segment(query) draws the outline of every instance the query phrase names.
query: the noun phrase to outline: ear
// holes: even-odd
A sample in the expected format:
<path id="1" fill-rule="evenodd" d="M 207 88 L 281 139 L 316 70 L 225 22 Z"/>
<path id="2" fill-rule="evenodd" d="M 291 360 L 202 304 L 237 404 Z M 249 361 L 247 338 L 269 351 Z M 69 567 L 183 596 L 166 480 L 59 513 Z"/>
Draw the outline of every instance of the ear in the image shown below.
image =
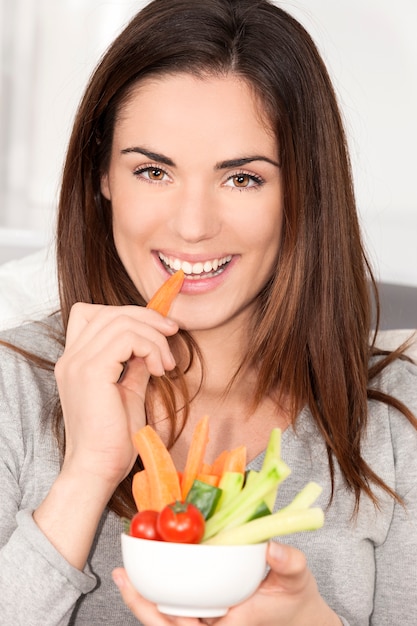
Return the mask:
<path id="1" fill-rule="evenodd" d="M 106 199 L 110 201 L 111 200 L 111 196 L 108 173 L 102 175 L 100 183 L 101 192 L 102 194 Z"/>

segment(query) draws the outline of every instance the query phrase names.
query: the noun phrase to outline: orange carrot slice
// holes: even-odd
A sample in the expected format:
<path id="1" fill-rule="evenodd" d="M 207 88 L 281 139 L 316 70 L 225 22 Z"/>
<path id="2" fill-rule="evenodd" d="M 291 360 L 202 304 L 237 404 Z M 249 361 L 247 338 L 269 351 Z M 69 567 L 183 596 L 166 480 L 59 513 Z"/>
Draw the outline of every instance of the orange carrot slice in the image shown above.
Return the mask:
<path id="1" fill-rule="evenodd" d="M 198 422 L 194 430 L 190 445 L 182 478 L 181 487 L 182 498 L 184 501 L 196 477 L 201 472 L 201 468 L 204 461 L 204 457 L 208 441 L 209 425 L 209 417 L 206 415 Z"/>
<path id="2" fill-rule="evenodd" d="M 201 473 L 197 474 L 196 479 L 212 486 L 218 486 L 219 481 L 219 477 L 215 475 L 211 474 L 204 473 Z"/>
<path id="3" fill-rule="evenodd" d="M 159 511 L 168 504 L 181 499 L 181 489 L 177 471 L 174 465 L 171 455 L 157 433 L 147 424 L 133 435 L 134 444 L 141 458 L 148 476 L 152 505 L 153 510 Z"/>
<path id="4" fill-rule="evenodd" d="M 247 456 L 246 446 L 243 445 L 231 450 L 230 450 L 227 456 L 226 456 L 223 468 L 223 473 L 227 471 L 231 472 L 235 472 L 244 473 L 246 469 L 246 454 Z"/>
<path id="5" fill-rule="evenodd" d="M 135 503 L 138 511 L 148 510 L 152 510 L 152 502 L 151 493 L 148 476 L 146 470 L 143 470 L 134 474 L 132 482 L 132 492 Z"/>
<path id="6" fill-rule="evenodd" d="M 168 315 L 169 310 L 175 298 L 180 291 L 185 277 L 183 270 L 179 270 L 172 275 L 171 275 L 155 293 L 147 304 L 147 308 L 155 310 L 165 316 Z"/>
<path id="7" fill-rule="evenodd" d="M 210 473 L 218 476 L 221 477 L 223 473 L 225 460 L 229 454 L 229 450 L 223 450 L 214 461 L 211 466 L 211 470 Z"/>
<path id="8" fill-rule="evenodd" d="M 212 466 L 209 464 L 205 462 L 203 462 L 201 468 L 201 473 L 209 475 L 212 474 Z"/>

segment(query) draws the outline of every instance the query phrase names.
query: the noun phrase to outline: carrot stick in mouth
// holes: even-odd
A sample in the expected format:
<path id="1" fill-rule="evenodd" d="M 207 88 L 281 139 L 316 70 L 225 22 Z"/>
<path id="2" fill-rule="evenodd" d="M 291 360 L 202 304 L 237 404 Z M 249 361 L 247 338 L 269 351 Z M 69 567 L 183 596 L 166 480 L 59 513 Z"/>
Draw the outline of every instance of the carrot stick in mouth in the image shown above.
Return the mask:
<path id="1" fill-rule="evenodd" d="M 175 298 L 180 291 L 185 277 L 184 271 L 180 269 L 169 277 L 155 293 L 149 301 L 146 308 L 149 308 L 155 310 L 165 316 L 167 316 L 170 308 Z"/>

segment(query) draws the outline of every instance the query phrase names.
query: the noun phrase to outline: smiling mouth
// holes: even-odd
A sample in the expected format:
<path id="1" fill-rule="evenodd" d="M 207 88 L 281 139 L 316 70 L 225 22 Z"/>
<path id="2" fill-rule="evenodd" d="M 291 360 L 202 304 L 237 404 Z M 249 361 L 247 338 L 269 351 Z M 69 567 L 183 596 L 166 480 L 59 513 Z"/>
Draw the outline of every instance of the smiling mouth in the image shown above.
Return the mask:
<path id="1" fill-rule="evenodd" d="M 223 272 L 232 259 L 232 255 L 228 255 L 224 257 L 209 260 L 202 262 L 191 263 L 187 261 L 182 261 L 177 258 L 167 256 L 161 253 L 157 254 L 168 272 L 173 273 L 178 270 L 182 269 L 186 275 L 186 278 L 193 280 L 212 277 L 216 276 Z"/>

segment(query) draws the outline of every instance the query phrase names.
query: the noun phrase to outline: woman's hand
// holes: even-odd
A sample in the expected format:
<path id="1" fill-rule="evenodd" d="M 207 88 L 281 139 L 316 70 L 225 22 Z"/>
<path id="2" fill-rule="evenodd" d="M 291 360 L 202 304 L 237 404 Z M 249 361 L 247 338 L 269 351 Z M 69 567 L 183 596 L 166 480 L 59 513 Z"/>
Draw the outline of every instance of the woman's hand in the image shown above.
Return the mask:
<path id="1" fill-rule="evenodd" d="M 170 320 L 151 310 L 134 306 L 115 307 L 78 303 L 72 309 L 69 320 L 65 349 L 56 366 L 55 371 L 63 412 L 66 436 L 66 451 L 63 469 L 75 469 L 84 475 L 97 474 L 104 483 L 108 481 L 111 492 L 129 472 L 137 455 L 132 443 L 132 433 L 145 424 L 145 394 L 150 375 L 159 376 L 176 366 L 166 338 L 178 331 L 178 326 Z"/>
<path id="2" fill-rule="evenodd" d="M 161 615 L 153 604 L 143 599 L 134 589 L 130 583 L 124 570 L 120 568 L 114 570 L 113 577 L 121 592 L 123 599 L 134 615 L 147 626 L 166 626 L 174 624 L 178 626 L 193 626 L 199 623 L 221 626 L 310 626 L 318 624 L 322 626 L 341 626 L 341 620 L 325 603 L 318 591 L 315 579 L 308 568 L 303 553 L 294 548 L 271 541 L 268 550 L 268 560 L 270 571 L 255 593 L 246 601 L 231 608 L 224 617 L 213 619 L 199 620 L 187 618 L 177 618 Z"/>
<path id="3" fill-rule="evenodd" d="M 118 307 L 83 304 L 73 306 L 70 316 L 64 353 L 56 364 L 55 373 L 62 406 L 65 429 L 66 447 L 62 469 L 46 497 L 34 513 L 34 520 L 56 549 L 76 568 L 82 569 L 88 556 L 102 513 L 115 489 L 131 469 L 137 454 L 132 443 L 132 434 L 145 424 L 144 398 L 150 375 L 160 376 L 167 370 L 174 368 L 175 364 L 166 337 L 177 332 L 179 326 L 152 310 L 133 306 Z"/>

